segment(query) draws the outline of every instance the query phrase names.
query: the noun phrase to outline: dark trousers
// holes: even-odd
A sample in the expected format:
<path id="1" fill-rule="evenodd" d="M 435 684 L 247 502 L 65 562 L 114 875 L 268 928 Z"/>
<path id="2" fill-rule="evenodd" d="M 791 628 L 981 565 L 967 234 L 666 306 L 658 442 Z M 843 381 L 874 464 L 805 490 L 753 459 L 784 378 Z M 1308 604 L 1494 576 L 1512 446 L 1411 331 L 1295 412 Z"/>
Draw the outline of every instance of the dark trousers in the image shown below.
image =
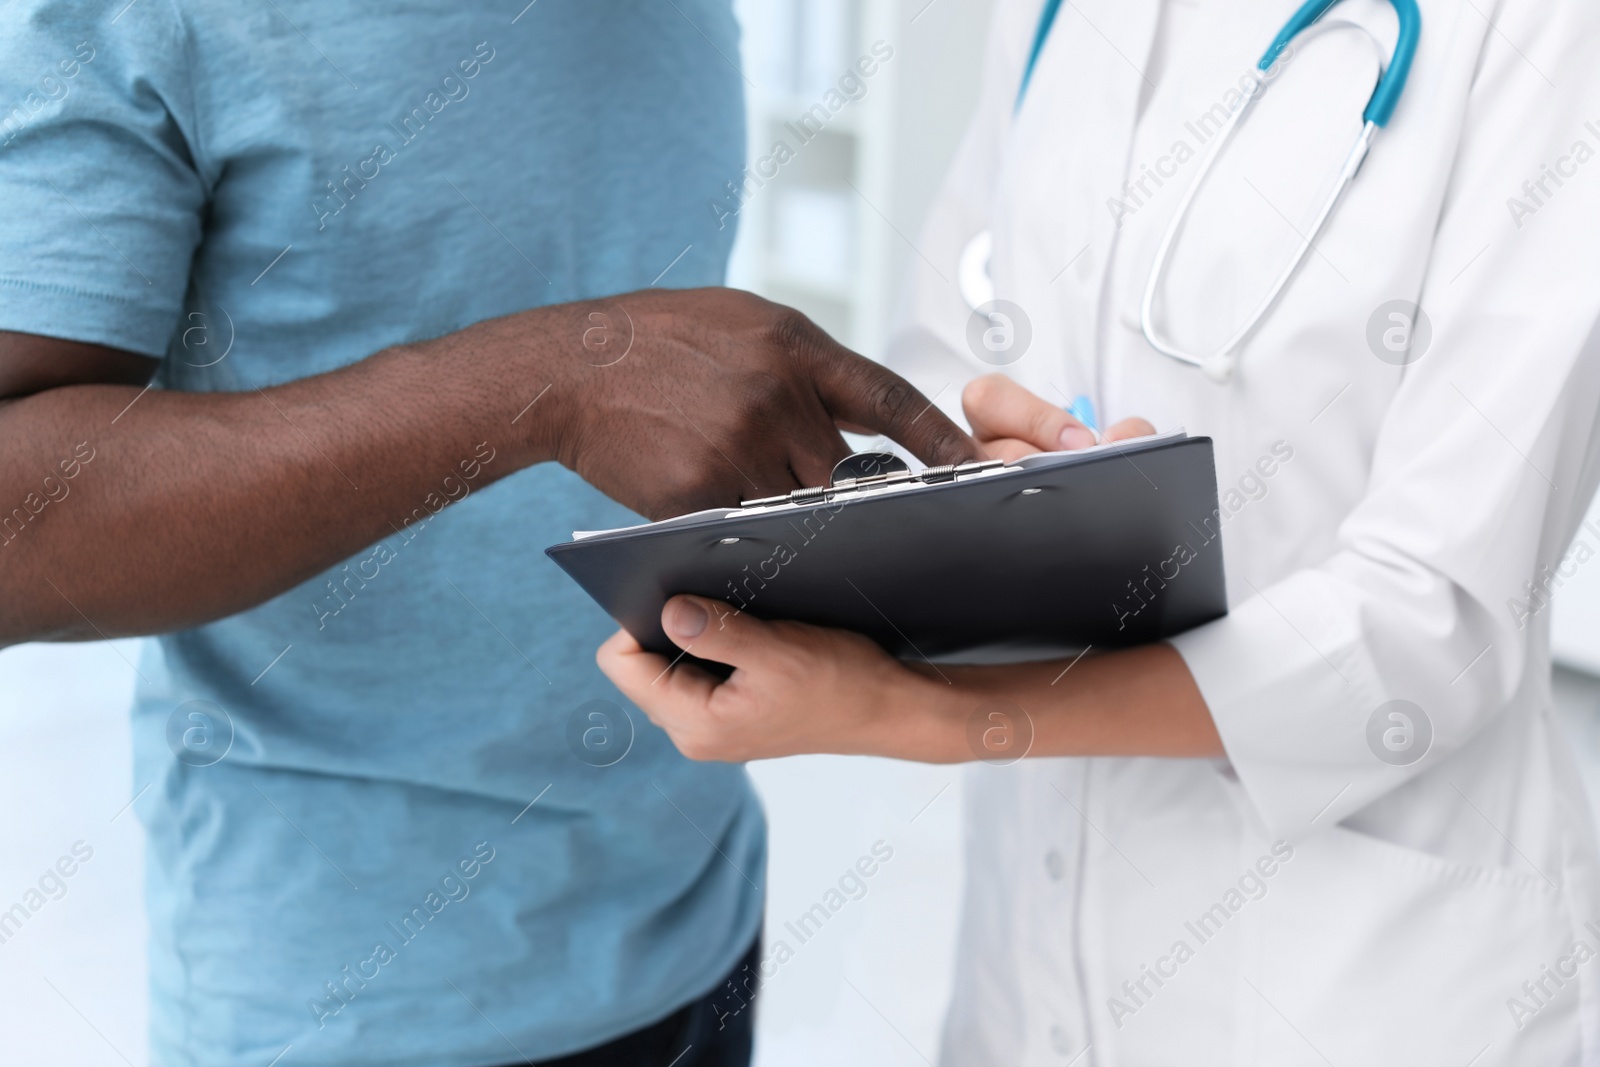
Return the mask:
<path id="1" fill-rule="evenodd" d="M 539 1061 L 537 1067 L 748 1067 L 752 1051 L 754 1003 L 751 993 L 760 958 L 759 940 L 722 983 L 705 996 L 662 1020 L 602 1045 L 560 1058 Z M 528 1062 L 507 1067 L 536 1067 Z"/>

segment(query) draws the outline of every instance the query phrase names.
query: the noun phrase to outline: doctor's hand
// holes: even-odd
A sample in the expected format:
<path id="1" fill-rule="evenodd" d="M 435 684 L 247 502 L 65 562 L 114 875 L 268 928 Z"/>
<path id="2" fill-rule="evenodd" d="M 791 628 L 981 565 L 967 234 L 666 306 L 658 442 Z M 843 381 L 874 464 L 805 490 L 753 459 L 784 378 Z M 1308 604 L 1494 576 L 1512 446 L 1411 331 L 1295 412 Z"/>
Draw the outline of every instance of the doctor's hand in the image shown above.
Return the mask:
<path id="1" fill-rule="evenodd" d="M 827 484 L 834 464 L 851 452 L 839 428 L 885 435 L 931 466 L 979 459 L 979 446 L 902 377 L 840 345 L 801 313 L 733 288 L 695 290 L 649 290 L 537 309 L 473 326 L 451 337 L 472 339 L 475 357 L 495 361 L 516 403 L 545 383 L 549 395 L 527 408 L 515 431 L 525 434 L 536 460 L 556 459 L 615 500 L 654 519 Z"/>
<path id="2" fill-rule="evenodd" d="M 968 383 L 962 394 L 963 410 L 987 458 L 1011 461 L 1042 451 L 1075 450 L 1097 444 L 1094 432 L 1065 410 L 1034 394 L 1002 374 L 994 373 L 980 377 Z M 1153 434 L 1156 430 L 1148 421 L 1137 417 L 1121 420 L 1107 430 L 1102 440 L 1108 442 Z"/>
<path id="3" fill-rule="evenodd" d="M 680 594 L 663 607 L 662 623 L 670 639 L 695 655 L 736 668 L 726 681 L 682 661 L 669 669 L 669 659 L 644 651 L 627 631 L 619 631 L 596 652 L 599 667 L 690 759 L 735 762 L 805 753 L 876 754 L 938 762 L 962 758 L 959 752 L 943 752 L 937 723 L 925 713 L 943 687 L 894 660 L 870 639 L 853 633 L 792 622 L 763 621 L 718 601 Z"/>
<path id="4" fill-rule="evenodd" d="M 1207 705 L 1181 655 L 1165 642 L 1053 661 L 984 666 L 899 663 L 863 635 L 792 622 L 764 621 L 716 600 L 679 595 L 664 605 L 661 624 L 672 641 L 687 652 L 735 668 L 725 681 L 695 666 L 643 651 L 626 631 L 615 634 L 596 653 L 600 668 L 690 759 L 735 762 L 806 753 L 874 755 L 939 764 L 989 758 L 993 753 L 971 731 L 998 702 L 1026 715 L 1032 737 L 1025 754 L 1040 756 L 1102 755 L 1216 758 L 1225 754 Z"/>

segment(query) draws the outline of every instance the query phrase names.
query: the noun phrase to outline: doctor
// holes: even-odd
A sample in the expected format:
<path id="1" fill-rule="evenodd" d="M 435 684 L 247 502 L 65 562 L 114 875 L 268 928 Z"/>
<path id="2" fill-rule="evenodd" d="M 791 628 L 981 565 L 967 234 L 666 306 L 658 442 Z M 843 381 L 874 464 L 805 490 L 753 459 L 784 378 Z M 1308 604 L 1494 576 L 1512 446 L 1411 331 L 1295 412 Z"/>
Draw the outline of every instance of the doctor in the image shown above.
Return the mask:
<path id="1" fill-rule="evenodd" d="M 694 758 L 732 761 L 818 751 L 974 762 L 990 724 L 1031 737 L 1030 759 L 975 761 L 970 778 L 966 912 L 942 1058 L 947 1065 L 1571 1064 L 1600 1062 L 1600 881 L 1583 795 L 1551 716 L 1548 591 L 1594 553 L 1570 547 L 1596 483 L 1600 369 L 1600 165 L 1596 157 L 1600 39 L 1592 4 L 1423 2 L 1409 82 L 1361 169 L 1269 311 L 1229 347 L 1309 233 L 1339 175 L 1383 68 L 1405 43 L 1396 6 L 1371 0 L 1341 3 L 1261 70 L 1256 61 L 1296 6 L 1286 0 L 1088 0 L 1063 6 L 1042 34 L 1039 0 L 1000 0 L 992 31 L 982 101 L 914 259 L 904 322 L 887 360 L 930 394 L 960 382 L 973 430 L 1001 452 L 1082 442 L 1062 404 L 1214 438 L 1231 614 L 1164 644 L 1051 663 L 974 667 L 895 662 L 856 635 L 750 617 L 696 597 L 670 601 L 663 622 L 678 644 L 737 668 L 726 682 L 644 653 L 623 633 L 600 650 L 600 664 Z M 1257 82 L 1268 83 L 1200 186 L 1147 314 L 1145 292 L 1165 232 L 1228 118 Z M 987 271 L 964 271 L 981 310 L 963 298 L 961 264 L 982 232 L 992 232 Z"/>

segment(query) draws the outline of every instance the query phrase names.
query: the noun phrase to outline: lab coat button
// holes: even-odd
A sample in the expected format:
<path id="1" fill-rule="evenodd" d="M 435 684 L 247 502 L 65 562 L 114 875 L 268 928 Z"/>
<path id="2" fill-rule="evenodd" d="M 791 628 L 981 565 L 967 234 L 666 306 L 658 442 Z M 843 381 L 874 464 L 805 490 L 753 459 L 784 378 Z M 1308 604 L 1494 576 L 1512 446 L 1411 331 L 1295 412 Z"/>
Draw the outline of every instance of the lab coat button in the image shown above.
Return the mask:
<path id="1" fill-rule="evenodd" d="M 1051 880 L 1059 882 L 1062 878 L 1064 873 L 1064 861 L 1060 852 L 1052 847 L 1045 855 L 1044 860 L 1047 873 Z"/>
<path id="2" fill-rule="evenodd" d="M 1069 1035 L 1061 1025 L 1052 1025 L 1050 1029 L 1050 1042 L 1055 1052 L 1063 1056 L 1067 1056 L 1074 1052 L 1073 1043 Z"/>

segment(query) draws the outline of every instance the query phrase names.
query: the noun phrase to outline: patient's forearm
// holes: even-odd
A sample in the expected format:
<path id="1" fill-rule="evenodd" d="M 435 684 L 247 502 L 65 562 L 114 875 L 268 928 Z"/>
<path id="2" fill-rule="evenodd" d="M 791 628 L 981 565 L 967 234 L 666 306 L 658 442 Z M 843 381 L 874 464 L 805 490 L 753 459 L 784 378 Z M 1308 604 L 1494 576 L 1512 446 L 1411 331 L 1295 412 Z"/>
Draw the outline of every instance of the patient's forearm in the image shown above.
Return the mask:
<path id="1" fill-rule="evenodd" d="M 542 456 L 523 425 L 509 425 L 518 396 L 504 395 L 504 415 L 484 401 L 508 390 L 482 371 L 474 381 L 443 386 L 425 350 L 396 350 L 339 371 L 263 391 L 193 394 L 94 383 L 56 388 L 0 404 L 0 588 L 0 646 L 27 640 L 74 640 L 148 633 L 190 626 L 258 604 L 383 537 L 401 537 L 400 529 Z"/>

